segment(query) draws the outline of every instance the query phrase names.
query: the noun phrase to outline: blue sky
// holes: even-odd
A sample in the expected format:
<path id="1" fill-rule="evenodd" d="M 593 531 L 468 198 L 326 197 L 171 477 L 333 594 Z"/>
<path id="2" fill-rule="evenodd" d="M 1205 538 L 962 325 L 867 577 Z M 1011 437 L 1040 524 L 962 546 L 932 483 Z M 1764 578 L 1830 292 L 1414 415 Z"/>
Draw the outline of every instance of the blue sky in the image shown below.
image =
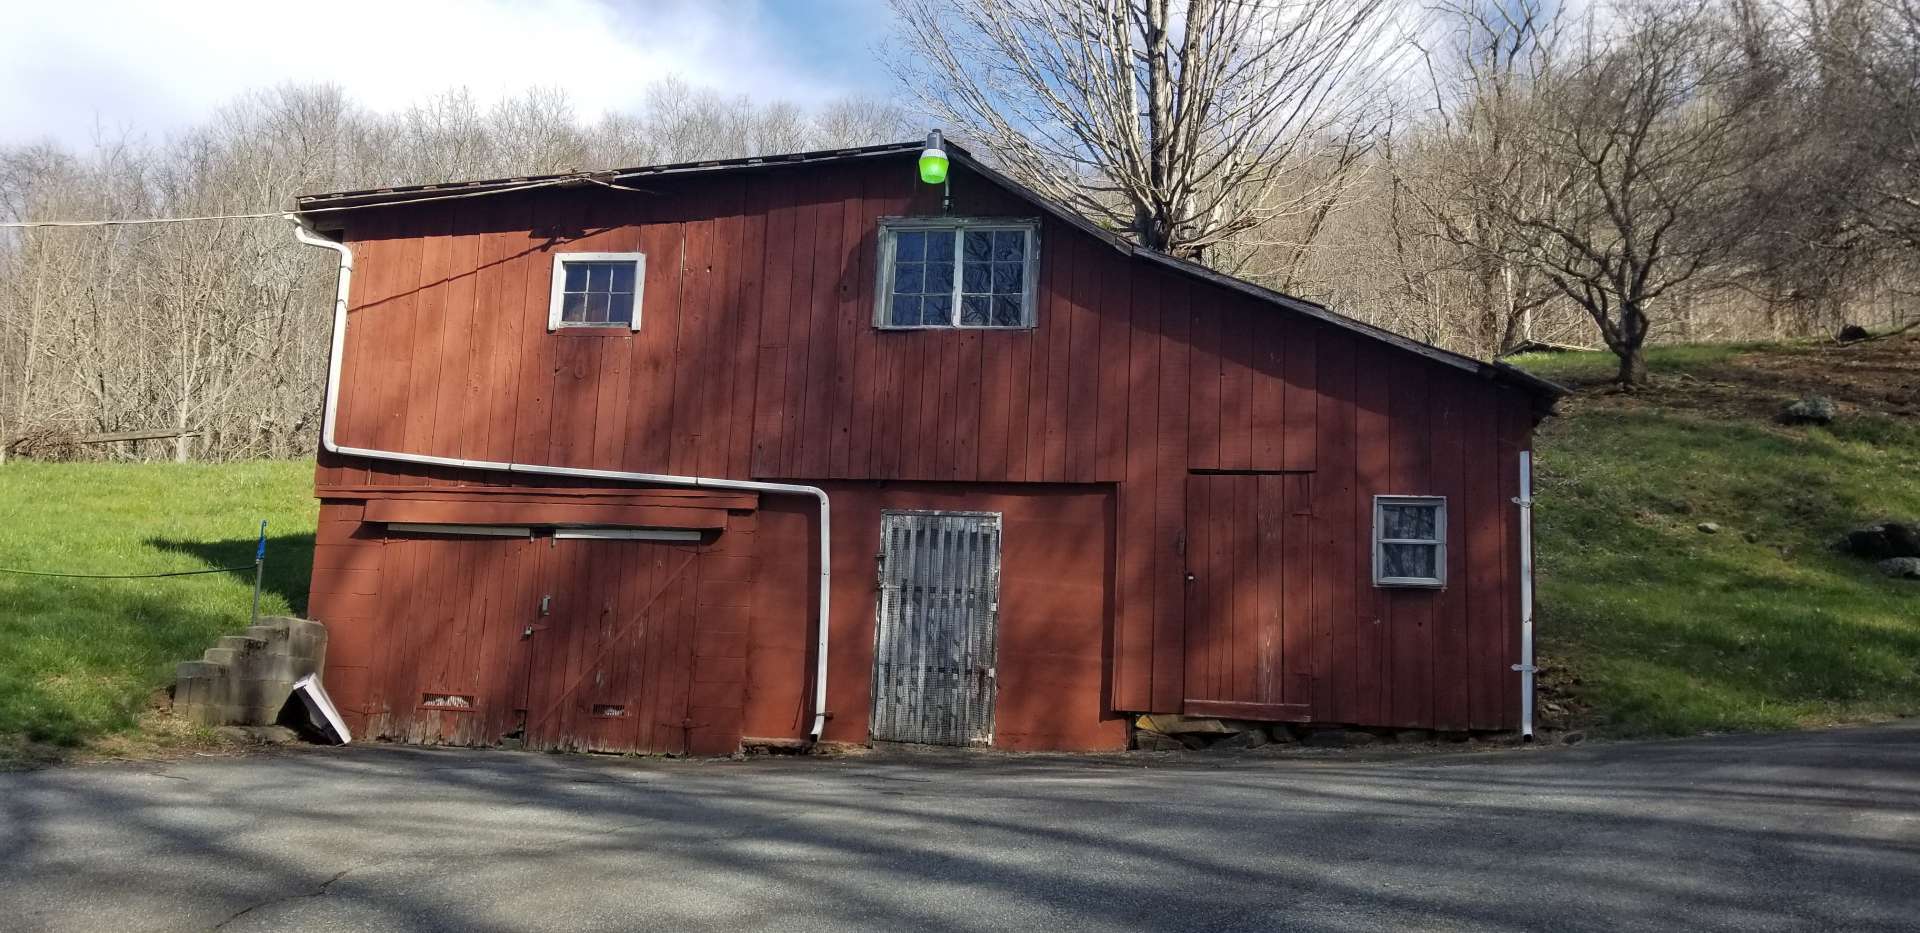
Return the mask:
<path id="1" fill-rule="evenodd" d="M 727 92 L 811 104 L 851 93 L 891 94 L 894 86 L 872 50 L 887 37 L 891 21 L 884 0 L 340 0 L 322 4 L 243 0 L 179 0 L 169 3 L 111 1 L 80 4 L 32 3 L 8 11 L 0 35 L 0 145 L 50 139 L 83 146 L 101 130 L 137 129 L 152 138 L 200 120 L 244 90 L 290 81 L 338 83 L 364 105 L 388 111 L 450 87 L 465 85 L 485 101 L 537 84 L 564 87 L 583 116 L 633 107 L 651 82 L 670 75 Z"/>

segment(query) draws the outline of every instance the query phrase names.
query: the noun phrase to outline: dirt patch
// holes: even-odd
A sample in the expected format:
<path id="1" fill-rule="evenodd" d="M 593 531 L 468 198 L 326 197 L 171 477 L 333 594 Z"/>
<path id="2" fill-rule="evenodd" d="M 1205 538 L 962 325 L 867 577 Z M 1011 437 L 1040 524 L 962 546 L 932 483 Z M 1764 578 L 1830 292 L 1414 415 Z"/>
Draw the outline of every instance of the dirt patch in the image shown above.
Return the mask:
<path id="1" fill-rule="evenodd" d="M 204 756 L 230 756 L 265 752 L 272 748 L 189 723 L 162 710 L 150 709 L 142 714 L 133 729 L 97 737 L 77 746 L 66 746 L 26 740 L 19 737 L 0 738 L 0 771 L 29 770 L 58 765 L 86 764 L 113 761 L 162 761 Z"/>
<path id="2" fill-rule="evenodd" d="M 1577 394 L 1562 402 L 1563 409 L 1663 410 L 1711 416 L 1769 421 L 1785 404 L 1807 395 L 1822 395 L 1835 401 L 1841 416 L 1864 413 L 1920 422 L 1920 331 L 1892 337 L 1847 344 L 1823 343 L 1776 347 L 1738 354 L 1723 362 L 1703 365 L 1683 373 L 1653 371 L 1647 385 L 1629 393 L 1600 380 L 1573 381 Z"/>

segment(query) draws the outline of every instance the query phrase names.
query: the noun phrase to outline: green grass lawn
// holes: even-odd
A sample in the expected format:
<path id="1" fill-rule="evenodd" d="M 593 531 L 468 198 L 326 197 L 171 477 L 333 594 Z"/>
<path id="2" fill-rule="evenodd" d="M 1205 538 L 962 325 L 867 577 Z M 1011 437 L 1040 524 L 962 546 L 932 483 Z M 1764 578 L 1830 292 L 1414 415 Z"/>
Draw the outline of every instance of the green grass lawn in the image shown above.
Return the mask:
<path id="1" fill-rule="evenodd" d="M 228 465 L 166 464 L 51 464 L 15 461 L 0 467 L 0 568 L 89 573 L 140 573 L 246 566 L 243 572 L 138 580 L 65 579 L 0 573 L 0 730 L 0 759 L 31 744 L 72 747 L 131 729 L 153 692 L 170 684 L 174 663 L 195 657 L 219 635 L 239 631 L 249 623 L 255 533 L 261 518 L 268 521 L 269 548 L 261 606 L 262 615 L 303 611 L 311 563 L 316 511 L 310 462 L 272 462 Z"/>
<path id="2" fill-rule="evenodd" d="M 1538 629 L 1542 653 L 1587 723 L 1610 735 L 1647 735 L 1786 728 L 1920 713 L 1920 582 L 1886 579 L 1870 563 L 1840 554 L 1830 546 L 1849 527 L 1882 515 L 1920 517 L 1920 423 L 1897 397 L 1920 383 L 1920 344 L 1907 342 L 1856 349 L 1813 345 L 1772 348 L 1678 347 L 1652 353 L 1653 387 L 1631 394 L 1610 393 L 1597 384 L 1614 371 L 1606 354 L 1555 354 L 1521 361 L 1535 372 L 1582 388 L 1538 434 Z M 1814 390 L 1840 401 L 1843 415 L 1830 427 L 1784 427 L 1769 417 L 1782 402 Z M 1702 522 L 1720 526 L 1717 535 L 1701 532 Z"/>

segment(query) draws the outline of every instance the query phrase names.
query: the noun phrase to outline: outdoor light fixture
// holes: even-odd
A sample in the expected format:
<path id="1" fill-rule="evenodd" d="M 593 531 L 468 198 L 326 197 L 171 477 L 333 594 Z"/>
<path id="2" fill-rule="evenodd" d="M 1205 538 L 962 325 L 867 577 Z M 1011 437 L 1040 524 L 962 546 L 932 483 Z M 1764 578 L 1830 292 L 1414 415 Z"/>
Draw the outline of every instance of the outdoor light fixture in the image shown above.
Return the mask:
<path id="1" fill-rule="evenodd" d="M 949 168 L 949 161 L 944 148 L 944 142 L 941 131 L 933 130 L 928 135 L 926 145 L 919 157 L 918 165 L 920 177 L 925 184 L 938 185 L 946 182 Z"/>

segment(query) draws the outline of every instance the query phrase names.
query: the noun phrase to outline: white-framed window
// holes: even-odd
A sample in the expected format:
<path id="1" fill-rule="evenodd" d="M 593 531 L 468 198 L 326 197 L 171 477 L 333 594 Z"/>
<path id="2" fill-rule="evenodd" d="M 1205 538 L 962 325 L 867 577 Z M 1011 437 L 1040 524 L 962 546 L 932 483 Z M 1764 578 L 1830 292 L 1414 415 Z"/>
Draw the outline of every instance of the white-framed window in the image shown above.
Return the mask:
<path id="1" fill-rule="evenodd" d="M 1446 498 L 1430 496 L 1375 496 L 1373 523 L 1373 577 L 1375 586 L 1440 587 L 1446 584 Z"/>
<path id="2" fill-rule="evenodd" d="M 579 327 L 640 329 L 645 254 L 635 253 L 557 253 L 554 258 L 548 327 L 549 331 Z"/>
<path id="3" fill-rule="evenodd" d="M 943 328 L 1026 328 L 1034 325 L 1038 251 L 1038 221 L 1027 219 L 928 217 L 882 219 L 880 227 L 880 256 L 875 325 L 886 329 Z"/>

